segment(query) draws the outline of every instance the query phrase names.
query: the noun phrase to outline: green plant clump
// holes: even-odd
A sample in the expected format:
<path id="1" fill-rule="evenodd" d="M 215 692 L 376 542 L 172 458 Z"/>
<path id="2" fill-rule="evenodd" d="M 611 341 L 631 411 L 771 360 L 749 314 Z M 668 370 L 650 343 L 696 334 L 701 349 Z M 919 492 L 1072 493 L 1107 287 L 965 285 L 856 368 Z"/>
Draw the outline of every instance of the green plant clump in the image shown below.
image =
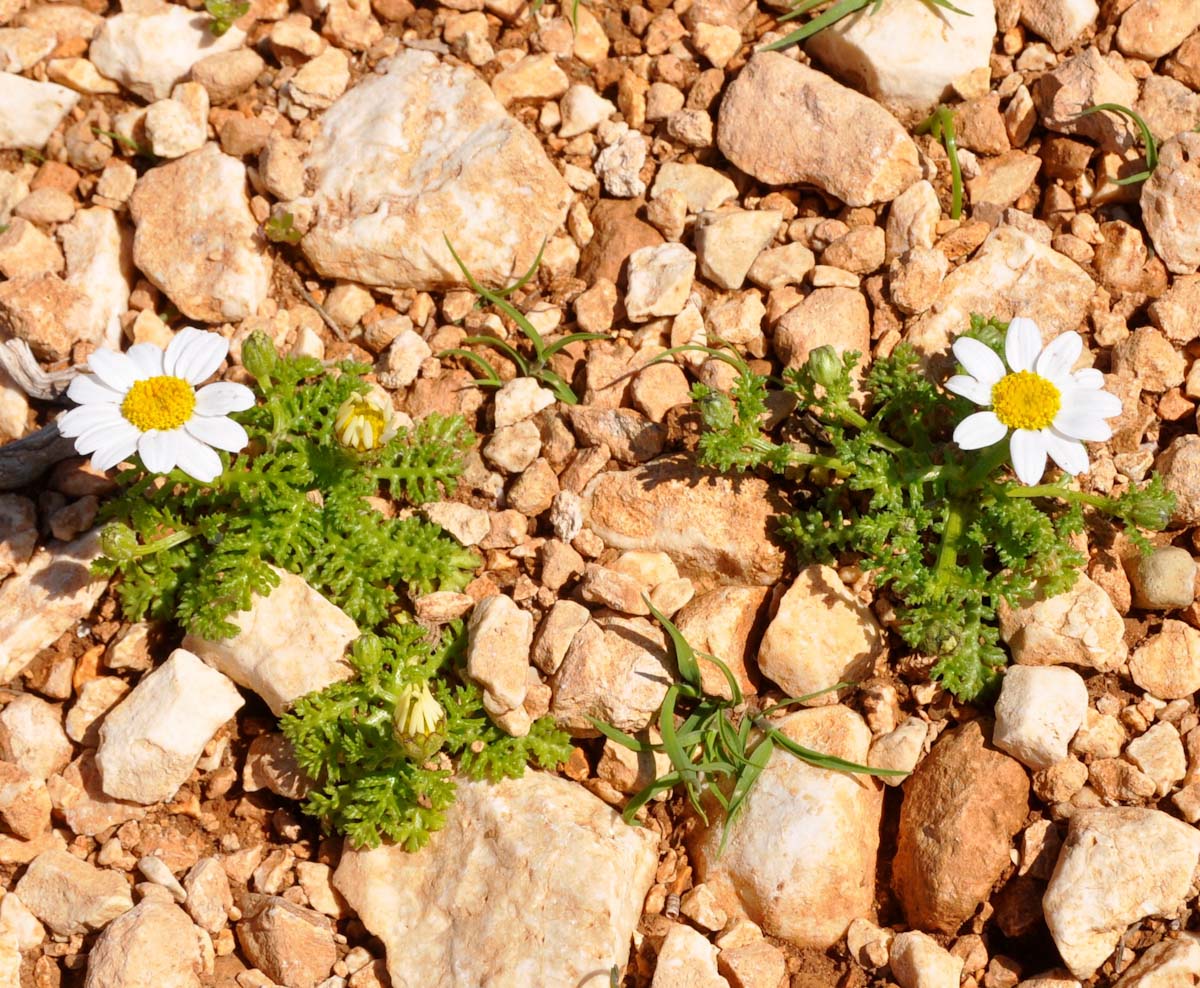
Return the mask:
<path id="1" fill-rule="evenodd" d="M 284 212 L 270 217 L 263 225 L 264 235 L 272 242 L 294 245 L 300 242 L 303 237 L 302 231 L 294 226 L 294 216 L 289 212 Z"/>
<path id="2" fill-rule="evenodd" d="M 273 566 L 299 575 L 366 629 L 383 623 L 397 606 L 397 594 L 407 587 L 421 592 L 462 589 L 479 560 L 436 526 L 418 517 L 386 518 L 364 502 L 386 488 L 394 498 L 418 504 L 453 489 L 471 435 L 461 419 L 430 415 L 367 458 L 340 447 L 333 434 L 335 413 L 348 396 L 369 390 L 362 376 L 370 367 L 344 362 L 332 373 L 311 357 L 280 358 L 268 338 L 258 333 L 243 344 L 243 363 L 255 378 L 264 401 L 238 416 L 250 436 L 250 449 L 232 462 L 222 453 L 226 468 L 212 483 L 202 485 L 177 469 L 165 479 L 132 468 L 116 475 L 123 492 L 103 508 L 105 554 L 96 564 L 97 571 L 122 575 L 116 589 L 128 619 L 176 619 L 189 631 L 208 638 L 228 637 L 239 630 L 229 617 L 250 607 L 253 593 L 267 594 L 279 581 Z"/>
<path id="3" fill-rule="evenodd" d="M 962 700 L 981 698 L 993 688 L 1008 657 L 998 641 L 997 610 L 1003 601 L 1014 607 L 1070 589 L 1085 558 L 1069 539 L 1083 529 L 1085 505 L 1126 524 L 1130 537 L 1147 547 L 1136 527 L 1165 529 L 1174 502 L 1157 477 L 1140 489 L 1131 485 L 1120 497 L 1111 498 L 1070 489 L 1066 480 L 1026 488 L 1002 468 L 1008 443 L 965 454 L 949 441 L 950 430 L 974 405 L 940 391 L 921 368 L 915 351 L 902 343 L 890 357 L 876 360 L 863 378 L 867 406 L 861 413 L 851 400 L 856 353 L 839 357 L 829 346 L 816 349 L 803 369 L 786 372 L 781 386 L 796 399 L 791 441 L 777 441 L 763 429 L 768 407 L 768 380 L 744 367 L 729 395 L 698 384 L 693 391 L 708 430 L 700 437 L 700 461 L 723 470 L 768 470 L 788 480 L 795 511 L 781 522 L 780 531 L 804 563 L 852 561 L 873 574 L 878 588 L 890 595 L 897 608 L 897 631 L 911 648 L 932 659 L 931 675 Z M 970 334 L 1001 353 L 1005 323 L 973 317 Z M 811 485 L 800 484 L 807 471 Z"/>
<path id="4" fill-rule="evenodd" d="M 675 625 L 646 598 L 647 606 L 669 635 L 681 681 L 670 685 L 660 706 L 658 721 L 661 743 L 645 742 L 593 717 L 588 719 L 607 738 L 635 752 L 660 752 L 668 754 L 673 769 L 652 782 L 631 798 L 622 814 L 627 823 L 634 824 L 637 812 L 657 794 L 683 785 L 694 811 L 707 823 L 706 799 L 712 799 L 724 813 L 721 849 L 751 790 L 777 747 L 818 768 L 883 776 L 904 776 L 906 771 L 873 768 L 807 748 L 780 731 L 770 720 L 773 714 L 850 684 L 840 683 L 827 690 L 777 703 L 756 713 L 749 709 L 737 680 L 727 665 L 716 656 L 695 651 Z M 698 659 L 714 664 L 724 677 L 730 697 L 704 692 Z"/>
<path id="5" fill-rule="evenodd" d="M 397 700 L 404 686 L 428 684 L 446 714 L 438 739 L 444 752 L 456 760 L 459 774 L 472 779 L 496 780 L 520 776 L 529 761 L 550 769 L 570 755 L 570 741 L 547 716 L 536 721 L 526 738 L 512 737 L 495 726 L 484 712 L 481 693 L 474 684 L 452 685 L 451 680 L 459 663 L 464 636 L 457 624 L 432 641 L 418 625 L 394 625 L 381 635 L 366 634 L 353 645 L 349 658 L 358 676 L 302 698 L 280 723 L 303 771 L 322 783 L 309 794 L 303 808 L 358 846 L 376 847 L 384 837 L 415 851 L 444 823 L 444 810 L 453 802 L 455 789 L 449 762 L 409 757 L 402 749 L 393 727 Z"/>
<path id="6" fill-rule="evenodd" d="M 250 3 L 246 0 L 205 0 L 204 4 L 205 10 L 213 17 L 208 28 L 215 37 L 223 36 L 239 18 L 243 17 L 250 10 Z"/>

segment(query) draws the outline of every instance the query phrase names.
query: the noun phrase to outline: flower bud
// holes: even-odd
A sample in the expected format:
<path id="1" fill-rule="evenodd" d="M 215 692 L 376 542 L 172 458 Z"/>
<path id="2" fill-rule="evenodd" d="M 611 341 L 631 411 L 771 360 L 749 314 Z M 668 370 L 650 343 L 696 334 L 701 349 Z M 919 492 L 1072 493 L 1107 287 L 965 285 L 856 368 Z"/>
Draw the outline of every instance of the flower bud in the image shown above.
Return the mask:
<path id="1" fill-rule="evenodd" d="M 367 452 L 384 446 L 396 435 L 399 425 L 389 398 L 380 392 L 370 392 L 366 394 L 353 394 L 340 406 L 336 414 L 334 430 L 338 440 L 342 445 L 360 452 Z"/>
<path id="2" fill-rule="evenodd" d="M 126 524 L 113 522 L 107 525 L 102 530 L 100 540 L 101 547 L 105 556 L 119 563 L 129 562 L 141 555 L 141 549 L 135 532 Z"/>
<path id="3" fill-rule="evenodd" d="M 831 345 L 823 345 L 810 352 L 808 362 L 808 370 L 813 380 L 827 389 L 835 388 L 845 379 L 846 373 L 843 361 Z"/>
<path id="4" fill-rule="evenodd" d="M 427 683 L 409 683 L 400 688 L 393 713 L 392 730 L 394 738 L 408 756 L 418 762 L 427 761 L 440 749 L 445 740 L 444 730 L 446 719 L 445 710 L 433 695 Z"/>
<path id="5" fill-rule="evenodd" d="M 261 383 L 270 378 L 273 371 L 278 361 L 278 356 L 274 345 L 267 335 L 261 331 L 255 331 L 242 343 L 241 356 L 243 366 Z"/>

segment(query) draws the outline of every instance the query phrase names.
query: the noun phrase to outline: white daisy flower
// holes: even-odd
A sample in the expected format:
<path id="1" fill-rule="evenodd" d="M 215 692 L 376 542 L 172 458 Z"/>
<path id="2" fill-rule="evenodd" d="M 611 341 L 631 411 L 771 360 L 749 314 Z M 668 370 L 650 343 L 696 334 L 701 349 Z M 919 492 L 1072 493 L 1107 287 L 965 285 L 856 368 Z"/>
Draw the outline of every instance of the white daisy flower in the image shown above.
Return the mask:
<path id="1" fill-rule="evenodd" d="M 354 394 L 344 401 L 336 413 L 334 431 L 339 443 L 360 452 L 367 452 L 386 445 L 399 431 L 399 423 L 388 395 L 380 391 L 373 391 L 363 394 Z"/>
<path id="2" fill-rule="evenodd" d="M 1005 339 L 1005 361 L 983 342 L 963 336 L 953 344 L 953 353 L 968 373 L 951 377 L 945 384 L 946 389 L 990 410 L 970 414 L 956 428 L 952 438 L 962 449 L 973 450 L 997 444 L 1011 431 L 1010 454 L 1015 473 L 1022 483 L 1031 486 L 1041 482 L 1048 455 L 1067 475 L 1086 473 L 1090 465 L 1083 441 L 1103 441 L 1111 438 L 1112 429 L 1104 420 L 1121 414 L 1121 399 L 1103 390 L 1103 373 L 1093 368 L 1071 371 L 1082 350 L 1082 339 L 1075 331 L 1063 333 L 1043 348 L 1040 330 L 1031 319 L 1020 317 L 1012 319 Z"/>
<path id="3" fill-rule="evenodd" d="M 59 433 L 73 439 L 78 453 L 91 456 L 92 467 L 104 472 L 137 452 L 148 472 L 166 474 L 176 467 L 200 482 L 210 482 L 221 472 L 222 464 L 215 448 L 237 453 L 249 443 L 245 429 L 226 415 L 253 407 L 254 392 L 239 383 L 219 382 L 196 388 L 216 371 L 228 353 L 229 342 L 216 333 L 186 327 L 178 333 L 165 350 L 151 343 L 137 343 L 125 353 L 104 349 L 93 352 L 87 363 L 93 375 L 81 374 L 72 381 L 67 394 L 78 406 L 58 419 Z"/>

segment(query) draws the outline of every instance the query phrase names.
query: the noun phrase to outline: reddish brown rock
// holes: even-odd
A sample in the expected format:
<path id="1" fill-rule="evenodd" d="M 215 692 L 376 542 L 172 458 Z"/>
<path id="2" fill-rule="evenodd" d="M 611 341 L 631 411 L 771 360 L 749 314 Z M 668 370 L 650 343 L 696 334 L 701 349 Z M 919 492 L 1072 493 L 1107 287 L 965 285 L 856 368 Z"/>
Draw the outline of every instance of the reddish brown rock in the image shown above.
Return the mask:
<path id="1" fill-rule="evenodd" d="M 993 885 L 1009 864 L 1013 836 L 1020 830 L 1028 809 L 1029 779 L 1019 762 L 991 747 L 984 724 L 974 721 L 943 735 L 904 786 L 897 853 L 893 865 L 893 885 L 910 925 L 930 931 L 953 932 L 987 897 Z"/>

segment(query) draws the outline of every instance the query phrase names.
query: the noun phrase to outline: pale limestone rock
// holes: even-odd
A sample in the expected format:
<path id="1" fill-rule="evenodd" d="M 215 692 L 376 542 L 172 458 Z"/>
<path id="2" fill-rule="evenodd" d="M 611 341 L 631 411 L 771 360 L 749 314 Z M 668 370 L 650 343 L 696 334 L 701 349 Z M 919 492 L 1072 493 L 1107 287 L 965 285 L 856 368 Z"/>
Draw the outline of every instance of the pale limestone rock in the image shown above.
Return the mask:
<path id="1" fill-rule="evenodd" d="M 533 615 L 520 609 L 511 598 L 501 593 L 480 600 L 468 621 L 467 675 L 483 689 L 485 709 L 493 720 L 517 736 L 528 733 L 529 719 L 507 717 L 520 709 L 525 702 L 533 629 Z"/>
<path id="2" fill-rule="evenodd" d="M 35 28 L 23 27 L 0 28 L 0 71 L 19 74 L 34 66 L 54 50 L 57 45 L 56 37 L 53 33 Z"/>
<path id="3" fill-rule="evenodd" d="M 724 155 L 737 167 L 769 185 L 811 183 L 853 207 L 892 200 L 921 176 L 916 146 L 894 118 L 873 101 L 834 82 L 826 76 L 777 52 L 757 52 L 725 91 L 718 116 L 717 143 Z M 780 120 L 788 120 L 788 126 L 778 126 Z"/>
<path id="4" fill-rule="evenodd" d="M 1200 831 L 1160 811 L 1129 807 L 1082 809 L 1072 815 L 1068 835 L 1042 902 L 1046 921 L 1061 956 L 1076 977 L 1087 980 L 1114 950 L 1129 925 L 1149 916 L 1172 916 L 1184 904 L 1200 857 Z"/>
<path id="5" fill-rule="evenodd" d="M 48 785 L 55 813 L 60 816 L 73 833 L 85 836 L 93 836 L 104 830 L 118 826 L 127 821 L 144 819 L 146 811 L 141 805 L 114 799 L 106 794 L 101 787 L 100 773 L 95 764 L 94 750 L 86 749 L 82 755 L 73 762 L 59 775 L 50 777 Z"/>
<path id="6" fill-rule="evenodd" d="M 383 63 L 384 73 L 367 76 L 325 112 L 306 163 L 313 196 L 304 202 L 314 211 L 315 221 L 302 242 L 303 251 L 319 273 L 372 285 L 420 289 L 445 288 L 466 282 L 442 238 L 447 235 L 474 278 L 485 284 L 508 283 L 529 268 L 543 242 L 563 225 L 571 192 L 546 157 L 538 141 L 500 106 L 485 83 L 470 70 L 443 65 L 431 53 L 409 50 Z M 347 146 L 358 150 L 346 156 Z"/>
<path id="7" fill-rule="evenodd" d="M 1154 550 L 1148 555 L 1141 555 L 1129 572 L 1137 606 L 1154 610 L 1167 610 L 1190 606 L 1195 598 L 1195 583 L 1197 568 L 1195 560 L 1187 550 L 1177 546 L 1164 546 Z"/>
<path id="8" fill-rule="evenodd" d="M 88 332 L 109 347 L 117 347 L 121 340 L 121 317 L 126 313 L 134 274 L 132 258 L 132 235 L 127 225 L 120 224 L 111 209 L 97 207 L 79 210 L 69 222 L 59 226 L 56 232 L 62 245 L 66 261 L 66 283 L 84 294 L 87 301 L 85 318 Z"/>
<path id="9" fill-rule="evenodd" d="M 695 229 L 695 243 L 701 275 L 721 288 L 730 291 L 740 289 L 751 266 L 760 253 L 771 244 L 782 220 L 782 213 L 770 210 L 734 210 L 721 212 L 704 212 L 697 217 Z"/>
<path id="10" fill-rule="evenodd" d="M 102 95 L 115 95 L 120 93 L 120 85 L 103 77 L 91 62 L 84 58 L 72 57 L 49 60 L 46 67 L 46 73 L 50 81 L 58 83 L 81 94 Z"/>
<path id="11" fill-rule="evenodd" d="M 1086 30 L 1095 24 L 1099 14 L 1099 8 L 1095 0 L 1025 0 L 1021 3 L 1020 20 L 1024 26 L 1046 40 L 1054 50 L 1060 52 L 1066 49 Z"/>
<path id="12" fill-rule="evenodd" d="M 1159 699 L 1170 700 L 1185 698 L 1200 689 L 1200 632 L 1182 621 L 1167 619 L 1163 623 L 1159 632 L 1149 637 L 1136 648 L 1129 662 L 1130 676 L 1137 685 Z"/>
<path id="13" fill-rule="evenodd" d="M 1108 57 L 1102 56 L 1095 46 L 1090 46 L 1041 77 L 1032 88 L 1042 124 L 1048 129 L 1097 141 L 1107 150 L 1121 150 L 1134 144 L 1133 126 L 1123 116 L 1111 111 L 1102 111 L 1084 116 L 1079 115 L 1091 106 L 1103 103 L 1113 103 L 1133 107 L 1138 95 L 1138 84 L 1118 54 L 1113 53 Z"/>
<path id="14" fill-rule="evenodd" d="M 897 935 L 892 942 L 889 953 L 889 958 L 893 974 L 902 988 L 957 988 L 964 963 L 962 958 L 952 954 L 928 935 L 919 931 L 907 931 Z"/>
<path id="15" fill-rule="evenodd" d="M 642 196 L 646 189 L 640 174 L 649 152 L 649 144 L 643 135 L 637 131 L 624 129 L 598 154 L 593 165 L 596 176 L 603 182 L 605 190 L 610 196 L 617 198 L 632 198 Z"/>
<path id="16" fill-rule="evenodd" d="M 140 988 L 145 985 L 153 985 L 157 988 L 200 988 L 202 964 L 200 947 L 193 925 L 182 909 L 171 903 L 147 898 L 108 925 L 89 951 L 87 971 L 84 988 Z"/>
<path id="17" fill-rule="evenodd" d="M 555 56 L 547 51 L 525 55 L 512 65 L 501 70 L 492 81 L 492 90 L 497 100 L 505 107 L 517 100 L 551 100 L 562 96 L 568 91 L 570 79 L 557 64 Z"/>
<path id="18" fill-rule="evenodd" d="M 0 235 L 0 274 L 7 278 L 35 277 L 44 274 L 62 274 L 64 261 L 62 254 L 52 238 L 43 232 L 34 224 L 23 218 L 14 218 L 8 226 Z"/>
<path id="19" fill-rule="evenodd" d="M 1193 933 L 1183 933 L 1176 939 L 1164 940 L 1152 945 L 1126 970 L 1113 988 L 1172 988 L 1177 985 L 1194 984 L 1200 975 L 1200 937 Z"/>
<path id="20" fill-rule="evenodd" d="M 815 266 L 815 257 L 812 251 L 801 243 L 794 242 L 779 247 L 769 248 L 759 254 L 747 273 L 747 278 L 754 284 L 763 289 L 770 291 L 790 285 L 800 285 Z"/>
<path id="21" fill-rule="evenodd" d="M 478 544 L 487 537 L 491 529 L 491 520 L 488 511 L 459 502 L 433 502 L 423 506 L 421 510 L 427 519 L 443 528 L 464 546 L 472 546 Z"/>
<path id="22" fill-rule="evenodd" d="M 329 975 L 337 957 L 333 928 L 328 918 L 314 910 L 299 906 L 277 895 L 253 895 L 245 902 L 243 919 L 237 925 L 238 942 L 248 960 L 274 982 L 298 988 L 317 988 Z"/>
<path id="23" fill-rule="evenodd" d="M 713 210 L 737 196 L 737 188 L 729 178 L 717 170 L 703 165 L 671 161 L 663 163 L 656 174 L 650 193 L 652 199 L 661 198 L 668 190 L 675 189 L 682 193 L 686 199 L 688 211 L 696 214 L 709 210 Z"/>
<path id="24" fill-rule="evenodd" d="M 348 55 L 339 48 L 329 47 L 321 54 L 304 65 L 288 83 L 287 94 L 295 103 L 312 110 L 328 109 L 346 90 L 351 79 Z"/>
<path id="25" fill-rule="evenodd" d="M 729 988 L 729 982 L 719 973 L 717 965 L 718 950 L 705 936 L 686 924 L 678 923 L 671 926 L 661 946 L 656 962 L 651 988 Z"/>
<path id="26" fill-rule="evenodd" d="M 991 233 L 975 256 L 949 273 L 931 309 L 911 322 L 905 337 L 926 357 L 945 356 L 953 339 L 969 326 L 971 313 L 1003 319 L 1024 316 L 1035 320 L 1047 341 L 1065 331 L 1078 329 L 1085 319 L 1095 288 L 1093 280 L 1079 265 L 1027 233 L 1010 226 L 1001 226 Z"/>
<path id="27" fill-rule="evenodd" d="M 44 148 L 51 135 L 66 115 L 79 100 L 80 95 L 56 83 L 35 81 L 7 71 L 0 71 L 0 106 L 7 108 L 0 116 L 0 149 Z"/>
<path id="28" fill-rule="evenodd" d="M 116 676 L 100 676 L 86 682 L 78 690 L 76 699 L 65 717 L 65 727 L 68 737 L 86 747 L 95 747 L 98 743 L 100 722 L 105 716 L 131 689 L 130 684 Z"/>
<path id="29" fill-rule="evenodd" d="M 221 152 L 218 145 L 211 142 L 199 150 L 146 172 L 138 182 L 128 205 L 136 227 L 133 250 L 136 266 L 188 317 L 207 322 L 237 321 L 255 314 L 268 293 L 272 268 L 246 194 L 246 170 L 241 161 Z"/>
<path id="30" fill-rule="evenodd" d="M 714 655 L 729 667 L 744 694 L 752 694 L 758 692 L 747 671 L 754 666 L 754 630 L 763 618 L 768 592 L 766 587 L 746 586 L 731 586 L 718 588 L 698 596 L 680 610 L 674 620 L 681 633 L 694 649 Z M 731 698 L 729 686 L 720 670 L 711 663 L 700 662 L 701 682 L 706 693 Z"/>
<path id="31" fill-rule="evenodd" d="M 404 388 L 411 384 L 417 377 L 424 361 L 432 355 L 432 350 L 420 334 L 411 329 L 405 329 L 396 336 L 381 359 L 378 374 L 381 385 L 396 390 Z"/>
<path id="32" fill-rule="evenodd" d="M 51 850 L 43 853 L 33 860 L 16 886 L 16 891 L 27 908 L 54 933 L 65 936 L 101 929 L 114 919 L 133 907 L 129 885 L 119 872 L 99 869 L 62 850 Z"/>
<path id="33" fill-rule="evenodd" d="M 590 611 L 572 600 L 560 599 L 555 602 L 540 623 L 532 646 L 531 659 L 540 670 L 548 675 L 553 675 L 559 668 L 575 636 L 590 620 Z"/>
<path id="34" fill-rule="evenodd" d="M 1195 0 L 1136 0 L 1123 13 L 1116 35 L 1116 45 L 1126 55 L 1152 61 L 1170 53 L 1200 27 L 1200 3 Z"/>
<path id="35" fill-rule="evenodd" d="M 23 840 L 33 840 L 47 832 L 50 826 L 51 799 L 44 781 L 31 775 L 16 765 L 6 761 L 0 761 L 0 819 L 5 829 Z"/>
<path id="36" fill-rule="evenodd" d="M 1158 166 L 1142 186 L 1141 203 L 1143 220 L 1156 250 L 1169 270 L 1176 274 L 1194 274 L 1200 266 L 1200 133 L 1186 132 L 1174 136 L 1161 145 Z"/>
<path id="37" fill-rule="evenodd" d="M 208 93 L 211 103 L 218 104 L 229 102 L 252 86 L 265 66 L 264 60 L 252 49 L 244 48 L 206 56 L 192 66 L 191 75 L 192 80 L 204 86 Z"/>
<path id="38" fill-rule="evenodd" d="M 683 576 L 690 577 L 701 590 L 730 583 L 768 585 L 780 579 L 784 555 L 771 539 L 773 517 L 785 507 L 774 498 L 766 484 L 752 477 L 732 479 L 717 472 L 698 468 L 688 457 L 664 457 L 631 470 L 602 472 L 584 489 L 585 525 L 609 545 L 621 549 L 647 549 L 667 552 Z"/>
<path id="39" fill-rule="evenodd" d="M 146 138 L 154 155 L 165 159 L 175 159 L 204 147 L 207 135 L 209 100 L 207 90 L 197 82 L 179 84 L 174 87 L 171 98 L 157 101 L 148 108 L 144 120 Z"/>
<path id="40" fill-rule="evenodd" d="M 64 730 L 60 708 L 30 694 L 21 694 L 12 698 L 0 712 L 0 758 L 16 765 L 35 778 L 45 780 L 65 768 L 70 760 L 73 750 Z"/>
<path id="41" fill-rule="evenodd" d="M 143 856 L 137 860 L 138 871 L 149 881 L 169 891 L 173 899 L 178 903 L 183 903 L 187 897 L 186 891 L 174 876 L 169 867 L 161 857 L 152 854 Z"/>
<path id="42" fill-rule="evenodd" d="M 995 707 L 996 722 L 992 743 L 1034 770 L 1044 769 L 1066 757 L 1069 743 L 1082 724 L 1088 705 L 1087 688 L 1081 676 L 1069 668 L 1014 665 L 1006 671 L 1000 695 Z"/>
<path id="43" fill-rule="evenodd" d="M 779 602 L 778 609 L 764 634 L 757 658 L 759 669 L 790 696 L 800 696 L 823 690 L 839 682 L 855 682 L 869 677 L 875 660 L 884 649 L 883 633 L 868 607 L 856 599 L 831 566 L 811 565 L 802 570 Z M 827 693 L 811 702 L 818 704 L 837 703 L 836 693 Z"/>
<path id="44" fill-rule="evenodd" d="M 41 945 L 46 935 L 44 927 L 28 909 L 15 892 L 9 892 L 0 903 L 0 929 L 14 937 L 20 950 L 31 950 Z"/>
<path id="45" fill-rule="evenodd" d="M 554 404 L 555 400 L 553 392 L 543 387 L 537 379 L 532 377 L 520 377 L 507 382 L 494 393 L 493 418 L 495 428 L 501 428 L 532 417 L 540 411 Z"/>
<path id="46" fill-rule="evenodd" d="M 167 98 L 174 86 L 185 79 L 192 66 L 203 58 L 243 47 L 246 37 L 245 32 L 234 26 L 219 38 L 211 34 L 209 17 L 181 6 L 152 4 L 106 18 L 90 47 L 89 57 L 103 76 L 118 82 L 147 101 Z"/>
<path id="47" fill-rule="evenodd" d="M 259 694 L 277 717 L 304 694 L 354 676 L 353 670 L 342 654 L 360 632 L 352 619 L 296 575 L 277 570 L 281 582 L 267 597 L 255 596 L 250 611 L 237 612 L 229 619 L 241 629 L 235 636 L 212 641 L 188 634 L 182 645 L 238 684 Z"/>
<path id="48" fill-rule="evenodd" d="M 188 778 L 213 734 L 245 704 L 232 681 L 184 649 L 176 649 L 163 664 L 141 680 L 132 692 L 103 719 L 96 759 L 102 775 L 105 792 L 114 797 L 146 804 L 169 801 Z"/>
<path id="49" fill-rule="evenodd" d="M 599 124 L 616 112 L 616 106 L 610 101 L 600 96 L 592 87 L 582 84 L 576 84 L 571 86 L 562 97 L 559 104 L 562 119 L 558 133 L 559 138 L 568 139 L 595 129 Z"/>
<path id="50" fill-rule="evenodd" d="M 629 257 L 625 308 L 630 321 L 643 322 L 655 317 L 676 315 L 684 308 L 691 290 L 696 267 L 696 257 L 687 247 L 677 243 L 666 243 L 661 245 L 642 247 L 632 252 Z"/>
<path id="51" fill-rule="evenodd" d="M 22 568 L 32 556 L 37 544 L 38 528 L 36 508 L 32 500 L 15 494 L 0 494 L 0 580 Z M 0 414 L 0 442 L 7 441 L 2 414 Z M 0 379 L 0 396 L 3 391 L 3 383 Z"/>
<path id="52" fill-rule="evenodd" d="M 745 914 L 766 932 L 796 946 L 823 950 L 841 940 L 852 920 L 871 915 L 882 800 L 882 789 L 871 778 L 815 768 L 777 747 L 747 798 L 742 811 L 730 829 L 724 852 L 718 855 L 724 821 L 718 811 L 711 826 L 698 832 L 693 857 L 699 878 L 710 886 L 721 904 L 731 915 Z M 866 757 L 871 733 L 857 713 L 837 706 L 801 711 L 776 722 L 778 728 L 800 744 L 862 764 Z"/>
<path id="53" fill-rule="evenodd" d="M 941 205 L 933 186 L 926 180 L 917 181 L 893 200 L 889 208 L 885 232 L 885 260 L 890 261 L 915 248 L 931 248 L 934 242 L 937 224 L 941 217 Z"/>
<path id="54" fill-rule="evenodd" d="M 1000 624 L 1002 637 L 1012 650 L 1015 663 L 1032 666 L 1074 665 L 1105 672 L 1117 669 L 1127 658 L 1128 650 L 1124 640 L 1124 623 L 1108 595 L 1085 574 L 1081 573 L 1073 587 L 1065 593 L 1027 605 L 1015 611 L 1001 608 Z"/>
<path id="55" fill-rule="evenodd" d="M 489 985 L 495 988 L 584 984 L 623 964 L 657 865 L 657 841 L 648 830 L 625 826 L 617 813 L 579 786 L 552 775 L 528 771 L 523 778 L 494 783 L 459 781 L 456 802 L 446 813 L 446 826 L 422 849 L 412 854 L 393 844 L 367 851 L 345 850 L 333 882 L 371 933 L 383 939 L 392 985 L 427 984 Z M 571 916 L 571 936 L 562 936 L 561 920 Z"/>
<path id="56" fill-rule="evenodd" d="M 90 571 L 90 564 L 100 556 L 99 529 L 94 529 L 69 543 L 51 542 L 20 572 L 0 584 L 0 683 L 7 683 L 20 674 L 39 652 L 89 614 L 107 585 L 107 579 L 94 577 Z"/>
<path id="57" fill-rule="evenodd" d="M 1168 721 L 1156 724 L 1144 733 L 1130 742 L 1125 751 L 1125 757 L 1155 782 L 1157 794 L 1164 797 L 1173 787 L 1175 783 L 1184 778 L 1187 770 L 1187 760 L 1181 738 L 1176 727 Z"/>
<path id="58" fill-rule="evenodd" d="M 772 344 L 779 359 L 790 369 L 802 368 L 807 362 L 811 351 L 823 345 L 831 345 L 839 355 L 853 350 L 866 355 L 870 350 L 870 315 L 865 297 L 857 288 L 824 287 L 813 290 L 779 320 L 772 338 Z M 863 367 L 861 360 L 854 373 L 859 376 Z"/>
<path id="59" fill-rule="evenodd" d="M 0 335 L 25 341 L 40 360 L 54 362 L 67 359 L 74 345 L 81 342 L 95 344 L 101 341 L 94 334 L 95 326 L 89 315 L 90 306 L 86 293 L 69 285 L 53 273 L 15 278 L 0 282 Z"/>
<path id="60" fill-rule="evenodd" d="M 929 731 L 926 723 L 918 718 L 910 716 L 893 730 L 878 737 L 872 742 L 868 764 L 875 768 L 888 769 L 911 773 L 920 761 Z M 891 787 L 902 785 L 905 780 L 905 776 L 883 776 L 880 781 Z"/>
<path id="61" fill-rule="evenodd" d="M 642 617 L 600 612 L 573 635 L 551 684 L 553 695 L 550 711 L 560 726 L 579 736 L 595 736 L 590 717 L 605 721 L 626 732 L 635 732 L 647 726 L 660 707 L 668 686 L 675 678 L 674 662 L 670 659 L 665 633 L 658 624 Z"/>
<path id="62" fill-rule="evenodd" d="M 954 4 L 968 16 L 935 7 L 921 0 L 894 0 L 869 15 L 866 11 L 844 18 L 809 39 L 805 48 L 842 81 L 862 90 L 888 108 L 911 114 L 925 113 L 950 93 L 952 84 L 980 68 L 987 69 L 996 27 L 994 0 L 973 0 Z"/>

